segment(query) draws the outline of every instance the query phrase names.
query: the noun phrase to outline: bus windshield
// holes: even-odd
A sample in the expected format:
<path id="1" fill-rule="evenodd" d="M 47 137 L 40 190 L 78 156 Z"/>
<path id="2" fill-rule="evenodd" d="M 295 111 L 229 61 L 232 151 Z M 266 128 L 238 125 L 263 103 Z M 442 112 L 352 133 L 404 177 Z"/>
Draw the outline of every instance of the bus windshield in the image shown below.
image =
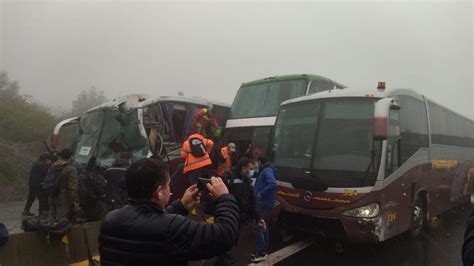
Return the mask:
<path id="1" fill-rule="evenodd" d="M 305 80 L 286 80 L 282 81 L 272 81 L 264 83 L 246 86 L 244 86 L 239 89 L 231 108 L 230 119 L 262 117 L 276 116 L 280 104 L 286 100 L 304 95 L 306 92 L 308 82 Z"/>
<path id="2" fill-rule="evenodd" d="M 335 98 L 320 100 L 308 101 L 290 104 L 282 107 L 275 127 L 274 140 L 274 162 L 275 166 L 282 169 L 282 175 L 288 174 L 295 177 L 292 173 L 304 171 L 328 187 L 353 187 L 373 184 L 377 173 L 381 152 L 381 141 L 373 141 L 372 132 L 372 126 L 375 98 Z"/>
<path id="3" fill-rule="evenodd" d="M 134 160 L 145 157 L 148 151 L 148 147 L 147 140 L 140 134 L 139 122 L 136 109 L 127 111 L 123 111 L 118 108 L 104 108 L 87 113 L 81 117 L 80 124 L 80 130 L 76 152 L 76 160 L 82 164 L 86 164 L 93 155 L 97 158 L 97 163 L 101 166 L 107 167 L 111 166 L 118 157 L 119 153 L 124 152 L 129 153 Z"/>

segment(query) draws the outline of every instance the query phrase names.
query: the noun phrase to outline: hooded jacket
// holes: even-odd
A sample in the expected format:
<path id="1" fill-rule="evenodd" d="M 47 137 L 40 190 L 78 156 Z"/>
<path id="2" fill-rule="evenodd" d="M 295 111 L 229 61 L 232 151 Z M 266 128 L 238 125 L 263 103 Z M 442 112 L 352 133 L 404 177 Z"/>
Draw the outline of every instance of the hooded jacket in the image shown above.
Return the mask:
<path id="1" fill-rule="evenodd" d="M 254 189 L 256 197 L 256 204 L 260 206 L 274 207 L 274 204 L 276 196 L 276 185 L 277 187 L 276 178 L 276 174 L 277 172 L 275 168 L 269 164 L 266 164 L 260 172 L 256 180 Z"/>
<path id="2" fill-rule="evenodd" d="M 52 170 L 60 172 L 60 178 L 59 193 L 58 197 L 59 201 L 66 203 L 72 204 L 74 202 L 79 202 L 79 194 L 77 170 L 67 161 L 62 160 L 58 160 L 52 165 Z"/>

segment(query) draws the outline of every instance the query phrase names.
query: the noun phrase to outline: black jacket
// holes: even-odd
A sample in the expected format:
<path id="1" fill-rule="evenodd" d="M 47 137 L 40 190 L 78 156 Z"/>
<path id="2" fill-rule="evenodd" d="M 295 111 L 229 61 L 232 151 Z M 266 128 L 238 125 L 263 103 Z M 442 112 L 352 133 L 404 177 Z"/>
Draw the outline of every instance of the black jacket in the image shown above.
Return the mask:
<path id="1" fill-rule="evenodd" d="M 240 225 L 244 225 L 250 223 L 254 220 L 258 220 L 256 209 L 256 201 L 253 188 L 251 183 L 251 179 L 243 176 L 234 168 L 232 171 L 225 172 L 222 178 L 226 184 L 231 194 L 234 195 L 238 203 L 239 209 L 239 217 Z"/>
<path id="2" fill-rule="evenodd" d="M 212 258 L 230 249 L 235 243 L 238 237 L 238 209 L 235 198 L 229 194 L 221 197 L 216 202 L 215 223 L 211 224 L 190 220 L 185 216 L 189 213 L 180 202 L 176 201 L 164 210 L 158 205 L 150 201 L 130 199 L 127 205 L 121 209 L 110 212 L 102 222 L 99 240 L 99 250 L 101 258 L 101 265 L 144 265 L 187 265 L 188 261 Z"/>
<path id="3" fill-rule="evenodd" d="M 47 173 L 49 168 L 47 164 L 43 161 L 42 160 L 38 160 L 34 162 L 30 171 L 29 181 L 29 185 L 33 187 L 40 187 Z"/>
<path id="4" fill-rule="evenodd" d="M 463 263 L 465 266 L 469 265 L 470 266 L 474 265 L 474 210 L 469 217 L 467 223 L 466 231 L 465 232 L 464 241 L 462 249 L 462 253 Z"/>
<path id="5" fill-rule="evenodd" d="M 105 190 L 106 194 L 106 200 L 109 202 L 114 201 L 115 205 L 122 206 L 126 203 L 128 197 L 126 187 L 126 176 L 127 168 L 121 167 L 113 167 L 106 170 L 105 177 L 106 181 L 107 181 Z"/>

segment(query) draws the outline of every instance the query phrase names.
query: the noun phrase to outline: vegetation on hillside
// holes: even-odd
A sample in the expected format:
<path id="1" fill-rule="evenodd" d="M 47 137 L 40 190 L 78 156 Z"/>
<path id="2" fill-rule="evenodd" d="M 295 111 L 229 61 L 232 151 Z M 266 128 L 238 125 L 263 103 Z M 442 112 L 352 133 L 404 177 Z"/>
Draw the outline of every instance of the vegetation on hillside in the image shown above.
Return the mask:
<path id="1" fill-rule="evenodd" d="M 42 142 L 48 139 L 56 123 L 63 118 L 75 116 L 79 115 L 90 108 L 102 103 L 106 100 L 103 92 L 93 87 L 87 90 L 83 90 L 72 103 L 72 111 L 57 117 L 53 116 L 47 108 L 39 104 L 30 96 L 22 95 L 20 86 L 18 82 L 10 80 L 6 72 L 0 72 L 0 201 L 21 200 L 26 198 L 29 171 L 33 161 L 42 153 L 47 152 Z"/>

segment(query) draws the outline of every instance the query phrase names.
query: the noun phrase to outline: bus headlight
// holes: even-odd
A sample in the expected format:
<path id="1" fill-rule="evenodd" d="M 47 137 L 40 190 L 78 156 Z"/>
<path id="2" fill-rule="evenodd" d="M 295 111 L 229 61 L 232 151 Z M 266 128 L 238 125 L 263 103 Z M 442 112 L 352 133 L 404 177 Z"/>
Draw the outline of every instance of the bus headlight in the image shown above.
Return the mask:
<path id="1" fill-rule="evenodd" d="M 374 203 L 361 207 L 349 210 L 344 212 L 343 215 L 351 217 L 362 218 L 374 218 L 378 216 L 379 214 L 379 204 L 377 203 Z"/>

